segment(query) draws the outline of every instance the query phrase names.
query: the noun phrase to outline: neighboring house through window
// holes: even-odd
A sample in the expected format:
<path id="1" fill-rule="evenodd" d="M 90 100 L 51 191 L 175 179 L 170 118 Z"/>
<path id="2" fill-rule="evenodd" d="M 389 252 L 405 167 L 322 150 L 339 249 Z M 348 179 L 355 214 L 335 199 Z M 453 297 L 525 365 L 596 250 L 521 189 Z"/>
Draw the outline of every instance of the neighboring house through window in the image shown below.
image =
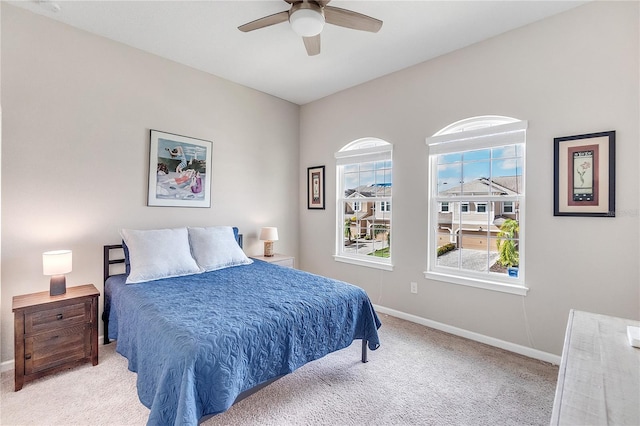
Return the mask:
<path id="1" fill-rule="evenodd" d="M 527 122 L 507 117 L 483 116 L 464 120 L 454 123 L 427 139 L 429 150 L 429 209 L 428 254 L 426 278 L 524 295 L 527 290 L 524 281 L 524 200 L 525 137 Z"/>
<path id="2" fill-rule="evenodd" d="M 392 144 L 376 138 L 364 138 L 348 144 L 335 154 L 337 179 L 337 218 L 336 253 L 334 257 L 338 261 L 388 270 L 392 270 L 392 255 L 391 240 L 392 218 L 391 208 L 392 192 Z"/>

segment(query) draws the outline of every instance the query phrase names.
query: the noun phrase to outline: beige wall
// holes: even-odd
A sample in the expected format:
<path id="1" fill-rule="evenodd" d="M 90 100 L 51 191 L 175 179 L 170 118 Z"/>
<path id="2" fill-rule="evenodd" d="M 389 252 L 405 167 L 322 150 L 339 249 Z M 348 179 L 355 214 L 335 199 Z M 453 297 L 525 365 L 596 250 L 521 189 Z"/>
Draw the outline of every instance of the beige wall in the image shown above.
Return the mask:
<path id="1" fill-rule="evenodd" d="M 298 228 L 298 144 L 299 106 L 82 31 L 3 3 L 2 8 L 2 203 L 1 354 L 3 362 L 13 358 L 13 323 L 11 304 L 13 295 L 48 290 L 48 278 L 42 275 L 41 252 L 65 247 L 73 250 L 73 272 L 67 275 L 68 286 L 92 282 L 102 291 L 102 245 L 119 242 L 118 229 L 185 226 L 236 225 L 245 235 L 245 247 L 248 254 L 262 254 L 262 245 L 257 236 L 260 226 L 278 226 L 280 239 L 276 244 L 277 251 L 297 256 Z M 212 207 L 203 209 L 146 207 L 149 128 L 209 140 L 213 142 Z"/>
<path id="2" fill-rule="evenodd" d="M 639 233 L 639 91 L 639 2 L 595 2 L 303 106 L 301 113 L 300 173 L 313 164 L 326 164 L 327 210 L 309 211 L 300 207 L 300 267 L 354 283 L 366 289 L 374 303 L 395 310 L 548 353 L 560 355 L 569 310 L 573 308 L 640 320 Z M 527 194 L 526 285 L 531 289 L 526 297 L 455 285 L 425 279 L 427 219 L 427 150 L 425 139 L 453 122 L 469 117 L 496 114 L 528 120 L 526 188 Z M 335 228 L 336 189 L 333 154 L 350 141 L 365 137 L 377 137 L 394 144 L 393 230 L 394 270 L 390 272 L 335 262 L 332 257 L 336 236 L 326 230 Z M 553 216 L 553 137 L 609 130 L 617 131 L 617 218 L 577 218 Z M 410 294 L 411 281 L 419 283 L 419 294 Z M 613 244 L 610 235 L 619 236 Z"/>

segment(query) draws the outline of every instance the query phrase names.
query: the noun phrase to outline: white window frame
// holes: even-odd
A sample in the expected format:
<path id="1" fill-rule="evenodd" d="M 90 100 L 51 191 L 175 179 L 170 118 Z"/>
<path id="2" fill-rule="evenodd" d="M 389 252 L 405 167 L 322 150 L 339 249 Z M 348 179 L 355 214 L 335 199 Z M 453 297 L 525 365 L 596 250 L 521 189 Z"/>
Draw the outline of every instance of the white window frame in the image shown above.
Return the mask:
<path id="1" fill-rule="evenodd" d="M 475 208 L 476 213 L 486 213 L 488 212 L 487 207 L 488 207 L 488 203 L 486 202 L 476 202 L 475 204 L 476 210 Z M 483 210 L 481 211 L 480 207 L 483 207 Z"/>
<path id="2" fill-rule="evenodd" d="M 352 204 L 352 210 L 355 212 L 360 212 L 361 210 L 361 201 L 354 201 L 350 204 Z"/>
<path id="3" fill-rule="evenodd" d="M 524 208 L 525 204 L 525 193 L 508 198 L 500 195 L 467 196 L 463 199 L 473 202 L 475 197 L 480 201 L 489 203 L 507 201 L 513 201 L 514 209 L 517 201 L 519 205 L 519 220 L 520 224 L 519 241 L 520 264 L 517 278 L 485 272 L 478 272 L 438 266 L 436 249 L 439 203 L 453 200 L 447 200 L 437 194 L 437 156 L 443 154 L 491 148 L 520 143 L 526 147 L 526 134 L 527 122 L 508 117 L 493 116 L 471 118 L 454 123 L 426 139 L 429 158 L 429 219 L 427 269 L 424 273 L 424 278 L 455 284 L 525 296 L 528 290 L 525 284 L 526 261 L 524 240 L 525 234 Z M 522 178 L 524 187 L 524 172 Z M 523 153 L 524 160 L 526 148 Z"/>
<path id="4" fill-rule="evenodd" d="M 379 204 L 379 211 L 382 212 L 391 212 L 391 205 L 390 201 L 381 201 L 377 204 Z"/>
<path id="5" fill-rule="evenodd" d="M 439 212 L 444 213 L 449 213 L 450 211 L 450 203 L 445 201 L 446 202 L 440 202 L 439 211 Z M 444 207 L 446 203 L 446 209 L 445 211 Z"/>
<path id="6" fill-rule="evenodd" d="M 337 215 L 336 222 L 336 244 L 334 257 L 335 261 L 346 263 L 390 271 L 393 271 L 393 237 L 390 242 L 390 257 L 385 258 L 355 253 L 348 253 L 344 251 L 344 225 L 347 218 L 344 206 L 344 202 L 353 202 L 353 199 L 345 198 L 343 185 L 344 181 L 344 166 L 352 164 L 380 161 L 392 161 L 393 145 L 383 140 L 375 138 L 364 138 L 349 143 L 339 151 L 335 153 L 336 163 L 337 206 L 336 211 Z M 362 197 L 357 202 L 386 202 L 391 203 L 393 197 Z M 391 232 L 392 226 L 391 216 L 389 216 L 389 232 Z"/>

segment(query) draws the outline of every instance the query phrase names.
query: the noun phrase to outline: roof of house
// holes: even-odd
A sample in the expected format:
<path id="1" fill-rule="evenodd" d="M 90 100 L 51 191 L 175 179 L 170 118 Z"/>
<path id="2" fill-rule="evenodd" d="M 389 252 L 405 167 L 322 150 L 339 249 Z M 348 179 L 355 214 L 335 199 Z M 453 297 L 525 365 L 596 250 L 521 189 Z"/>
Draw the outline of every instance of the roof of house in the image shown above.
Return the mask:
<path id="1" fill-rule="evenodd" d="M 517 176 L 509 176 L 493 177 L 491 180 L 487 178 L 479 178 L 465 183 L 461 186 L 457 186 L 440 192 L 440 195 L 458 195 L 462 194 L 467 195 L 515 195 L 523 192 L 522 177 L 521 175 Z"/>
<path id="2" fill-rule="evenodd" d="M 345 190 L 346 198 L 369 197 L 387 197 L 391 196 L 392 188 L 390 184 L 375 184 L 371 185 L 362 185 L 352 189 Z"/>

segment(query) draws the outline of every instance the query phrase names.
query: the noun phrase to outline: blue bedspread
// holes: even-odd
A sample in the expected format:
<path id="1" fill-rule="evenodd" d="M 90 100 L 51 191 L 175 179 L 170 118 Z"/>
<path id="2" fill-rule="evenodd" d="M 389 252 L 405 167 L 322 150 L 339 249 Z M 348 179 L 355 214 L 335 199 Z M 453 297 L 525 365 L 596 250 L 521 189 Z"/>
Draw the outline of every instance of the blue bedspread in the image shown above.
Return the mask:
<path id="1" fill-rule="evenodd" d="M 130 370 L 138 373 L 137 388 L 140 401 L 151 410 L 148 421 L 149 425 L 196 425 L 202 416 L 224 412 L 231 406 L 240 393 L 276 377 L 292 372 L 306 363 L 350 345 L 354 339 L 367 339 L 369 349 L 375 350 L 379 345 L 377 330 L 380 322 L 365 292 L 357 286 L 300 271 L 255 260 L 253 264 L 189 276 L 125 285 L 125 275 L 117 275 L 108 279 L 104 289 L 109 305 L 109 337 L 117 340 L 117 351 L 128 359 Z"/>

